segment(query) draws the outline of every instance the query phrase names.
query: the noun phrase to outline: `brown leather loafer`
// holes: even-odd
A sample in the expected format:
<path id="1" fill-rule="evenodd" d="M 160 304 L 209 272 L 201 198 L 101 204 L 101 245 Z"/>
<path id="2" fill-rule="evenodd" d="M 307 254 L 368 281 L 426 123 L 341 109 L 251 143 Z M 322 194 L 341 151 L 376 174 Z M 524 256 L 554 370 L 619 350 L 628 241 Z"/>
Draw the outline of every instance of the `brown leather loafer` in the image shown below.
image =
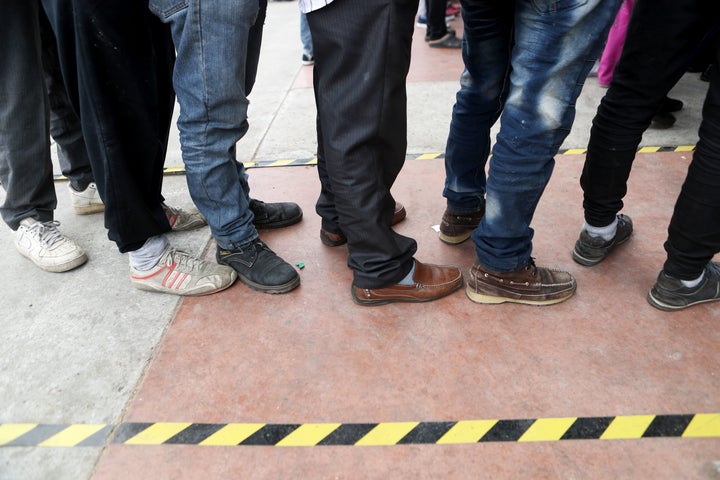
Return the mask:
<path id="1" fill-rule="evenodd" d="M 428 302 L 445 296 L 459 289 L 463 284 L 463 277 L 459 268 L 452 266 L 443 266 L 421 263 L 415 259 L 415 269 L 413 277 L 414 285 L 404 285 L 396 284 L 388 287 L 375 289 L 367 289 L 351 286 L 351 294 L 355 303 L 368 306 L 381 305 L 396 302 Z"/>
<path id="2" fill-rule="evenodd" d="M 321 241 L 325 246 L 334 247 L 342 245 L 348 241 L 346 237 L 342 232 L 334 233 L 321 227 L 320 236 Z M 405 207 L 399 202 L 395 202 L 395 208 L 391 222 L 391 227 L 405 219 L 407 215 Z"/>

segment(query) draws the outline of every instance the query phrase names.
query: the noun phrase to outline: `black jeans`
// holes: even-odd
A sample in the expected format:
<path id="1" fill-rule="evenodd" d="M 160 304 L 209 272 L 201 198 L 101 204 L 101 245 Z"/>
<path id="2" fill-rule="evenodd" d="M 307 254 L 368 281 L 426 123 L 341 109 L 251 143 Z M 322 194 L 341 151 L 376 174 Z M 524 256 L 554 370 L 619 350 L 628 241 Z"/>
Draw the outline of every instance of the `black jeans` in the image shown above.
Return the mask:
<path id="1" fill-rule="evenodd" d="M 421 0 L 426 2 L 426 26 L 427 30 L 426 35 L 426 40 L 436 40 L 441 38 L 447 34 L 447 26 L 445 18 L 446 6 L 446 0 Z"/>
<path id="2" fill-rule="evenodd" d="M 414 240 L 394 232 L 390 227 L 395 203 L 390 190 L 404 163 L 407 143 L 407 113 L 405 81 L 409 69 L 411 44 L 417 0 L 348 0 L 334 2 L 307 15 L 312 35 L 315 59 L 314 83 L 318 117 L 318 169 L 322 190 L 315 209 L 322 218 L 322 227 L 334 232 L 341 231 L 347 236 L 349 253 L 348 264 L 354 274 L 354 285 L 361 288 L 381 288 L 397 283 L 411 270 L 417 245 Z"/>
<path id="3" fill-rule="evenodd" d="M 581 183 L 584 193 L 585 220 L 592 226 L 608 226 L 623 207 L 622 199 L 627 191 L 627 181 L 641 138 L 666 95 L 682 76 L 704 37 L 720 19 L 720 4 L 715 0 L 636 0 L 622 55 L 615 69 L 612 82 L 594 117 Z M 699 142 L 675 208 L 665 245 L 667 259 L 664 269 L 668 274 L 681 279 L 696 279 L 710 259 L 720 250 L 720 79 L 714 74 L 705 102 Z M 716 44 L 715 59 L 720 60 Z"/>
<path id="4" fill-rule="evenodd" d="M 57 51 L 55 37 L 44 11 L 40 8 L 39 21 L 42 50 L 42 60 L 44 76 L 49 100 L 50 112 L 50 134 L 56 143 L 58 159 L 62 173 L 76 190 L 84 190 L 94 179 L 79 119 L 71 105 L 66 92 Z"/>
<path id="5" fill-rule="evenodd" d="M 161 206 L 161 191 L 164 162 L 174 102 L 171 78 L 174 54 L 169 28 L 151 14 L 145 0 L 109 0 L 100 3 L 83 0 L 41 0 L 57 40 L 60 64 L 69 99 L 80 120 L 98 190 L 105 204 L 105 225 L 110 239 L 116 242 L 121 252 L 136 250 L 150 237 L 170 231 L 170 226 Z"/>

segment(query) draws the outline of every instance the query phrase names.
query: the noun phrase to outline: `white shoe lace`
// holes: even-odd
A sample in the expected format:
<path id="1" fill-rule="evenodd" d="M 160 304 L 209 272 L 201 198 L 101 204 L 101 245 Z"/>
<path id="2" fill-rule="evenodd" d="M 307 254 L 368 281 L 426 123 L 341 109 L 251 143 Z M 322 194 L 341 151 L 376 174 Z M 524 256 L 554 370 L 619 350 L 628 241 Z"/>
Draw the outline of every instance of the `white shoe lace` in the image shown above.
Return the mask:
<path id="1" fill-rule="evenodd" d="M 180 268 L 183 272 L 188 273 L 193 270 L 200 270 L 200 268 L 204 263 L 203 261 L 192 256 L 188 253 L 183 251 L 172 248 L 169 257 L 170 261 L 174 261 Z"/>
<path id="2" fill-rule="evenodd" d="M 27 228 L 28 231 L 32 236 L 37 237 L 40 242 L 48 247 L 50 247 L 59 242 L 63 241 L 64 237 L 58 229 L 60 222 L 58 221 L 50 221 L 41 223 L 39 222 L 32 225 Z"/>

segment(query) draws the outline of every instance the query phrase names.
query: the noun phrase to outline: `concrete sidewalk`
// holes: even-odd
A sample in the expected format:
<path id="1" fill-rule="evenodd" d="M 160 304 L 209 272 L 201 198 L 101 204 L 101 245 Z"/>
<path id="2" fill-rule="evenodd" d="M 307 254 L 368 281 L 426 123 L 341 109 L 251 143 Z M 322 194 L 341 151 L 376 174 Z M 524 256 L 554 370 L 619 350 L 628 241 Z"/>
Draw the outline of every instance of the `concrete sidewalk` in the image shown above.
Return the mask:
<path id="1" fill-rule="evenodd" d="M 583 288 L 576 298 L 559 307 L 478 309 L 461 294 L 428 305 L 365 309 L 355 306 L 347 293 L 350 275 L 344 264 L 345 250 L 319 246 L 314 201 L 319 189 L 314 166 L 249 169 L 254 196 L 266 201 L 295 200 L 304 208 L 305 218 L 299 227 L 262 235 L 291 263 L 305 263 L 302 288 L 290 295 L 269 298 L 237 285 L 220 295 L 188 300 L 135 290 L 129 283 L 127 260 L 108 240 L 101 216 L 75 216 L 63 181 L 57 182 L 60 229 L 86 248 L 90 261 L 78 270 L 60 274 L 42 272 L 14 251 L 12 231 L 0 225 L 0 267 L 6 272 L 0 304 L 4 334 L 0 354 L 0 479 L 173 478 L 397 477 L 412 478 L 479 478 L 482 467 L 489 477 L 646 478 L 719 478 L 711 463 L 720 459 L 719 439 L 639 441 L 633 454 L 623 453 L 628 444 L 548 444 L 525 450 L 497 444 L 482 450 L 464 447 L 380 447 L 376 450 L 279 450 L 272 447 L 231 447 L 210 452 L 199 447 L 131 447 L 122 445 L 61 448 L 2 445 L 9 434 L 2 424 L 98 424 L 114 426 L 122 422 L 253 422 L 268 423 L 408 421 L 720 412 L 717 305 L 703 306 L 675 316 L 652 310 L 641 295 L 661 265 L 664 230 L 690 153 L 647 154 L 632 179 L 641 227 L 628 248 L 628 266 L 616 261 L 593 271 L 573 266 L 568 253 L 582 221 L 578 180 L 582 155 L 561 155 L 554 180 L 538 213 L 537 247 L 543 264 L 554 262 L 574 272 Z M 238 158 L 246 163 L 313 158 L 316 150 L 311 67 L 302 67 L 296 2 L 270 2 L 258 78 L 250 100 L 250 130 L 238 145 Z M 408 91 L 408 154 L 435 156 L 443 151 L 462 62 L 459 52 L 427 48 L 417 28 Z M 442 213 L 442 160 L 412 160 L 400 176 L 396 196 L 408 206 L 409 219 L 398 228 L 419 240 L 423 260 L 469 265 L 473 256 L 469 244 L 454 250 L 437 242 L 431 229 Z M 643 146 L 695 146 L 705 84 L 689 73 L 670 95 L 686 102 L 673 129 L 647 131 Z M 578 103 L 576 124 L 563 149 L 585 148 L 594 111 L 604 91 L 590 78 Z M 170 236 L 172 244 L 201 255 L 213 247 L 208 228 Z M 170 205 L 191 206 L 183 175 L 166 176 L 163 191 Z M 175 129 L 166 167 L 183 166 Z M 595 309 L 610 297 L 618 303 L 602 316 Z M 606 459 L 619 459 L 621 467 L 604 470 Z M 600 369 L 596 385 L 584 367 Z M 586 471 L 574 455 L 598 467 Z M 666 458 L 674 462 L 669 471 L 661 469 Z M 363 374 L 363 364 L 376 378 Z M 554 357 L 566 349 L 569 357 Z M 367 389 L 361 395 L 352 385 Z"/>

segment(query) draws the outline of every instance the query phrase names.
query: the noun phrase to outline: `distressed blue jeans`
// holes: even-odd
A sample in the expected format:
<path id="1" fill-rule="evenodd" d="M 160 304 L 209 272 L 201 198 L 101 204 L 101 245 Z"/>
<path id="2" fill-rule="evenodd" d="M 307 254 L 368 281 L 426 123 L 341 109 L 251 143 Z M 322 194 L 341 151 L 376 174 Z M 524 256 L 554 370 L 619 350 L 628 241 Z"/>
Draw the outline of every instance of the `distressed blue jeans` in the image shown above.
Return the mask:
<path id="1" fill-rule="evenodd" d="M 465 67 L 460 80 L 461 87 L 456 97 L 446 150 L 446 181 L 443 194 L 450 209 L 458 214 L 478 211 L 485 201 L 485 215 L 473 236 L 479 263 L 490 270 L 501 272 L 514 270 L 526 264 L 532 253 L 533 230 L 529 225 L 554 167 L 554 157 L 570 131 L 575 115 L 575 103 L 593 63 L 598 57 L 621 0 L 461 0 L 464 28 L 462 53 Z M 499 117 L 500 125 L 486 178 L 485 168 L 491 150 L 490 129 Z"/>
<path id="2" fill-rule="evenodd" d="M 267 2 L 263 0 L 150 0 L 149 9 L 163 21 L 170 24 L 177 54 L 173 77 L 173 82 L 180 107 L 178 126 L 189 191 L 194 203 L 205 217 L 219 246 L 225 249 L 232 249 L 245 245 L 258 237 L 253 221 L 253 214 L 249 207 L 249 187 L 243 163 L 236 161 L 236 143 L 248 130 L 247 114 L 248 102 L 247 98 L 254 84 Z"/>

